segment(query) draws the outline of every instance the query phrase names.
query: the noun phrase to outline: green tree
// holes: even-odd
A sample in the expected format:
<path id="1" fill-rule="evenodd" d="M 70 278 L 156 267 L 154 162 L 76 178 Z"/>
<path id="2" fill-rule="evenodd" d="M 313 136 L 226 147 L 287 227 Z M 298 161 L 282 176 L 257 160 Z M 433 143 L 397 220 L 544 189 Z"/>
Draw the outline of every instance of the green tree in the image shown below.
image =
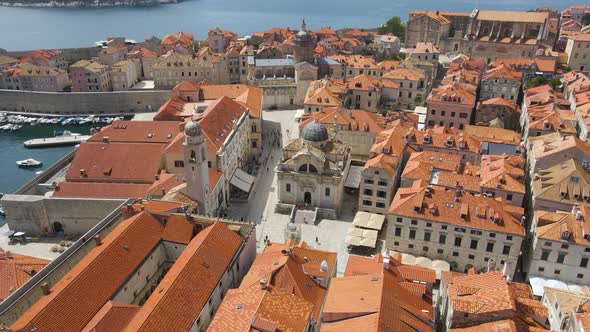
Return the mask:
<path id="1" fill-rule="evenodd" d="M 402 20 L 399 16 L 395 16 L 391 18 L 379 29 L 379 33 L 382 34 L 388 33 L 392 33 L 397 36 L 402 40 L 403 40 L 405 33 L 405 25 Z"/>
<path id="2" fill-rule="evenodd" d="M 525 84 L 525 85 L 527 88 L 531 88 L 547 84 L 547 80 L 545 77 L 541 76 L 535 76 L 527 81 Z"/>
<path id="3" fill-rule="evenodd" d="M 551 78 L 553 79 L 548 80 L 547 84 L 548 84 L 555 90 L 559 88 L 562 84 L 561 80 L 556 78 Z"/>
<path id="4" fill-rule="evenodd" d="M 382 59 L 383 61 L 387 60 L 402 61 L 406 58 L 406 57 L 405 53 L 393 53 L 391 54 L 386 56 Z"/>

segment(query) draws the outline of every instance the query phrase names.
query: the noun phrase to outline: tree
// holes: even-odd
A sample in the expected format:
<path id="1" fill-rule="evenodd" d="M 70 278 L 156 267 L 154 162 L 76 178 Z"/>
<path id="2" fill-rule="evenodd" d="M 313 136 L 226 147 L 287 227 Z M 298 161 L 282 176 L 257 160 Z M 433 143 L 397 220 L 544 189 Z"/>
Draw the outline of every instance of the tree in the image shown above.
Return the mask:
<path id="1" fill-rule="evenodd" d="M 542 76 L 535 76 L 526 82 L 525 85 L 528 89 L 529 88 L 535 87 L 543 85 L 548 85 L 553 89 L 555 90 L 559 88 L 562 84 L 560 80 L 556 78 L 548 79 Z"/>
<path id="2" fill-rule="evenodd" d="M 582 18 L 581 22 L 582 26 L 590 25 L 590 13 L 586 13 L 588 14 L 585 14 Z"/>
<path id="3" fill-rule="evenodd" d="M 403 40 L 405 33 L 405 25 L 402 21 L 402 20 L 399 16 L 395 16 L 391 18 L 378 30 L 380 34 L 392 33 L 397 36 L 402 40 Z"/>
<path id="4" fill-rule="evenodd" d="M 382 58 L 383 61 L 387 60 L 402 61 L 406 58 L 406 57 L 405 53 L 392 53 Z"/>

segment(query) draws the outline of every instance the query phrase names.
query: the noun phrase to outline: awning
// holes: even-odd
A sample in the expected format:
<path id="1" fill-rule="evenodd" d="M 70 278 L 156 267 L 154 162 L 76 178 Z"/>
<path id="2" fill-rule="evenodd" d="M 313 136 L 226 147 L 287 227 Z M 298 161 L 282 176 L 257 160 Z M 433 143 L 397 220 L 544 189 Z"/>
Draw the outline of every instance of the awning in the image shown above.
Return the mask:
<path id="1" fill-rule="evenodd" d="M 230 181 L 230 183 L 245 192 L 249 192 L 255 179 L 255 177 L 245 172 L 238 168 L 234 173 Z"/>
<path id="2" fill-rule="evenodd" d="M 362 246 L 366 247 L 375 248 L 378 236 L 378 232 L 374 230 L 363 229 L 354 227 L 348 228 L 347 235 L 345 241 L 346 244 L 352 246 Z"/>
<path id="3" fill-rule="evenodd" d="M 351 165 L 349 171 L 348 176 L 345 182 L 345 187 L 354 189 L 358 189 L 360 185 L 361 177 L 361 172 L 363 168 L 362 166 L 355 166 Z"/>
<path id="4" fill-rule="evenodd" d="M 356 213 L 353 223 L 353 225 L 357 227 L 370 229 L 377 230 L 381 230 L 385 219 L 385 216 L 373 213 L 369 213 L 364 211 L 360 211 Z"/>

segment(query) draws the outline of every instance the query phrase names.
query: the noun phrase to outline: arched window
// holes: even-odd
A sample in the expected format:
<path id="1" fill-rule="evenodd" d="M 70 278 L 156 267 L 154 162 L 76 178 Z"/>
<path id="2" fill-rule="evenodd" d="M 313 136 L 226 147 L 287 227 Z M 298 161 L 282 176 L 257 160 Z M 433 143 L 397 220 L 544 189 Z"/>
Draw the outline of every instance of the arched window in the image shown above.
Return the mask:
<path id="1" fill-rule="evenodd" d="M 190 155 L 189 162 L 192 163 L 196 163 L 196 152 L 193 150 L 191 150 Z"/>
<path id="2" fill-rule="evenodd" d="M 300 166 L 298 171 L 301 172 L 316 173 L 318 172 L 316 167 L 314 165 L 310 164 L 304 164 Z"/>

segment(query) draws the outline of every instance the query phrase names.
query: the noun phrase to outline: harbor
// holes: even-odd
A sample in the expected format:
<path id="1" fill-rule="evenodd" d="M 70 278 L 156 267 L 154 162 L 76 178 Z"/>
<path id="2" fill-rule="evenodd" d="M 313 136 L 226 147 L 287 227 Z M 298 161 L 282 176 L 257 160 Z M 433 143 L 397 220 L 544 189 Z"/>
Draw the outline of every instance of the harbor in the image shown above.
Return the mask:
<path id="1" fill-rule="evenodd" d="M 11 193 L 37 175 L 38 172 L 42 172 L 74 149 L 75 145 L 65 146 L 56 146 L 48 148 L 27 149 L 22 142 L 43 137 L 54 137 L 56 131 L 69 131 L 86 135 L 90 134 L 91 128 L 100 127 L 105 123 L 80 124 L 76 125 L 72 124 L 60 125 L 62 124 L 46 124 L 40 123 L 33 126 L 29 125 L 25 125 L 20 129 L 16 131 L 0 131 L 0 166 L 3 171 L 3 175 L 0 179 L 0 193 Z M 14 163 L 31 158 L 43 163 L 43 167 L 31 168 L 27 168 L 19 167 Z M 0 226 L 4 224 L 4 218 L 0 215 Z"/>
<path id="2" fill-rule="evenodd" d="M 86 141 L 92 136 L 88 135 L 82 135 L 78 133 L 73 133 L 69 131 L 63 131 L 58 133 L 53 137 L 39 138 L 28 140 L 23 143 L 26 148 L 43 148 L 50 147 L 63 146 L 76 145 Z"/>
<path id="3" fill-rule="evenodd" d="M 101 117 L 93 115 L 87 116 L 73 116 L 69 117 L 61 116 L 49 117 L 27 116 L 19 114 L 12 114 L 5 112 L 0 112 L 0 130 L 5 131 L 14 131 L 22 129 L 24 126 L 51 125 L 71 126 L 76 125 L 86 126 L 87 125 L 100 124 L 104 125 L 109 124 L 114 121 L 123 120 L 123 116 L 115 117 Z"/>

